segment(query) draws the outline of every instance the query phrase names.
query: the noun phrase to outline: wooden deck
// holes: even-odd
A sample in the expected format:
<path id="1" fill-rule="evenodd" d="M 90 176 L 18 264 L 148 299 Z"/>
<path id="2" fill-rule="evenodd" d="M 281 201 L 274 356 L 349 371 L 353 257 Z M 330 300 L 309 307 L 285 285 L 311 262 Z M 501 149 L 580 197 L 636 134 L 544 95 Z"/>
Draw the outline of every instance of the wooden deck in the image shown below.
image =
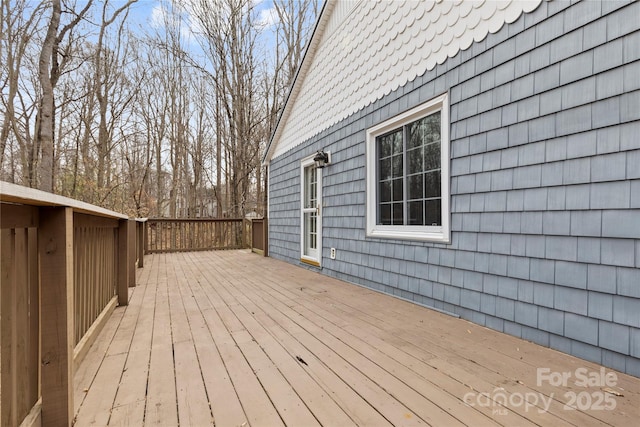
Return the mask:
<path id="1" fill-rule="evenodd" d="M 600 366 L 422 307 L 243 250 L 150 255 L 145 258 L 145 267 L 138 272 L 140 285 L 130 290 L 130 306 L 117 308 L 75 375 L 76 425 L 259 426 L 431 425 L 435 426 L 526 425 L 634 425 L 640 416 L 640 380 L 620 373 L 607 384 L 575 385 L 576 374 L 600 375 Z M 548 373 L 570 373 L 566 387 L 537 380 L 537 368 L 548 368 Z M 565 407 L 565 402 L 586 409 L 577 411 Z"/>

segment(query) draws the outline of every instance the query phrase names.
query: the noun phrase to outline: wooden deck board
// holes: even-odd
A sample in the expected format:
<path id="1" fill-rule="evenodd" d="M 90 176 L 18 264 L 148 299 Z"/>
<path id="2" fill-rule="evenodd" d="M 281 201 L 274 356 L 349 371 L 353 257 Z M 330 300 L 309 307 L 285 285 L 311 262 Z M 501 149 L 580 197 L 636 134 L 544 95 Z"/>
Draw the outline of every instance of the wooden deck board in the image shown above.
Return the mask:
<path id="1" fill-rule="evenodd" d="M 624 396 L 614 396 L 615 410 L 566 410 L 566 393 L 603 393 L 602 387 L 555 387 L 545 382 L 536 385 L 536 368 L 548 368 L 553 372 L 573 372 L 582 366 L 589 372 L 599 372 L 600 366 L 401 300 L 245 251 L 221 251 L 150 255 L 145 258 L 145 268 L 138 271 L 138 285 L 131 294 L 129 307 L 118 307 L 75 375 L 76 425 L 240 426 L 245 425 L 506 425 L 631 425 L 639 418 L 640 380 L 620 373 L 615 388 Z M 537 399 L 529 407 L 515 399 L 522 396 Z M 495 391 L 503 389 L 507 402 L 502 407 Z M 475 399 L 483 393 L 494 398 L 481 405 Z M 551 402 L 547 410 L 540 397 Z M 475 406 L 464 399 L 468 393 Z"/>
<path id="2" fill-rule="evenodd" d="M 311 419 L 290 423 L 294 425 L 312 425 L 319 422 L 325 425 L 338 425 L 342 426 L 353 425 L 353 421 L 346 414 L 329 396 L 326 392 L 304 369 L 298 360 L 290 353 L 283 346 L 255 317 L 256 307 L 246 306 L 241 300 L 241 295 L 235 294 L 223 284 L 215 287 L 221 299 L 228 303 L 236 316 L 253 338 L 260 346 L 275 368 L 279 371 L 289 384 L 287 388 L 297 393 L 292 400 L 296 401 L 300 399 L 303 406 L 308 406 L 308 414 L 317 417 L 319 420 Z M 270 395 L 277 399 L 282 397 L 278 391 L 274 390 Z"/>
<path id="3" fill-rule="evenodd" d="M 291 308 L 284 302 L 264 293 L 264 301 L 280 309 L 283 314 L 289 318 L 288 322 L 295 322 L 308 332 L 319 339 L 368 379 L 377 384 L 406 405 L 410 410 L 406 416 L 418 416 L 427 423 L 433 425 L 460 425 L 455 417 L 437 406 L 410 387 L 401 380 L 378 365 L 372 359 L 376 359 L 376 349 L 370 348 L 371 352 L 359 351 L 355 348 L 358 343 L 337 337 L 331 333 L 332 329 L 329 324 L 325 324 L 310 312 L 306 312 L 297 307 L 297 309 Z"/>
<path id="4" fill-rule="evenodd" d="M 188 287 L 188 282 L 191 278 L 190 272 L 183 269 L 183 264 L 174 264 L 174 271 L 168 283 L 174 283 L 170 297 L 176 379 L 176 389 L 177 393 L 179 422 L 182 425 L 193 425 L 204 426 L 212 424 L 212 415 L 201 372 L 200 361 L 197 356 L 192 334 L 192 327 L 190 319 L 200 315 L 197 305 L 193 304 L 192 295 Z"/>
<path id="5" fill-rule="evenodd" d="M 220 425 L 239 426 L 246 422 L 247 420 L 222 358 L 205 320 L 206 313 L 213 309 L 208 302 L 206 294 L 200 285 L 202 274 L 200 270 L 192 268 L 193 264 L 189 264 L 194 279 L 190 282 L 190 288 L 193 297 L 191 302 L 197 306 L 200 313 L 190 317 L 190 323 L 195 346 L 199 359 L 206 362 L 200 364 L 203 380 L 205 384 L 214 421 Z"/>
<path id="6" fill-rule="evenodd" d="M 492 347 L 495 336 L 490 336 L 480 342 L 470 337 L 482 336 L 483 328 L 471 323 L 455 321 L 459 325 L 452 331 L 460 338 L 453 342 L 447 341 L 446 346 L 441 343 L 443 336 L 425 330 L 417 340 L 403 329 L 407 315 L 402 319 L 389 317 L 384 320 L 393 335 L 414 341 L 423 348 L 436 352 L 435 367 L 442 369 L 445 354 L 450 361 L 455 356 L 458 365 L 470 368 L 465 376 L 472 372 L 479 378 L 488 380 L 480 391 L 488 392 L 502 386 L 509 394 L 522 394 L 534 392 L 528 385 L 535 384 L 535 372 L 537 365 L 527 360 L 524 355 L 527 348 L 539 346 L 510 337 L 503 337 L 503 341 L 512 343 L 514 345 L 502 344 L 503 348 L 517 352 L 514 356 Z M 598 412 L 587 414 L 581 412 L 564 410 L 566 400 L 562 400 L 556 389 L 545 382 L 540 386 L 535 387 L 536 392 L 544 392 L 548 398 L 553 397 L 548 413 L 543 418 L 536 410 L 528 417 L 533 421 L 548 420 L 548 415 L 552 414 L 558 417 L 554 424 L 564 421 L 573 424 L 580 425 L 594 423 L 593 417 L 598 418 Z M 629 423 L 631 419 L 616 412 L 614 416 L 617 426 L 621 422 Z M 560 363 L 561 372 L 573 372 L 577 368 Z M 522 375 L 525 372 L 534 372 L 533 376 L 526 379 L 534 380 L 527 385 Z M 591 365 L 591 370 L 597 370 L 597 365 L 579 361 Z M 542 409 L 543 403 L 538 401 L 538 406 Z M 515 407 L 516 412 L 525 408 Z M 521 346 L 524 354 L 519 356 Z M 349 314 L 353 312 L 350 306 Z M 567 358 L 560 358 L 561 362 Z"/>
<path id="7" fill-rule="evenodd" d="M 145 411 L 145 425 L 178 425 L 177 396 L 175 383 L 174 352 L 172 341 L 172 328 L 169 304 L 169 285 L 174 286 L 174 283 L 169 284 L 167 260 L 167 255 L 158 255 L 158 270 L 154 317 L 154 321 L 151 350 Z M 141 284 L 141 286 L 149 286 L 149 284 Z"/>
<path id="8" fill-rule="evenodd" d="M 320 313 L 322 317 L 319 324 L 333 325 L 332 329 L 337 336 L 342 336 L 342 340 L 346 342 L 356 343 L 359 341 L 368 341 L 377 337 L 375 336 L 367 336 L 367 327 L 376 326 L 375 324 L 369 324 L 351 325 L 356 319 L 353 315 L 353 310 L 343 312 L 344 321 L 333 313 L 311 304 L 304 300 L 298 299 L 302 305 L 311 307 L 316 313 Z M 404 332 L 397 329 L 392 317 L 386 317 L 382 323 L 390 326 L 389 331 L 397 337 Z M 374 346 L 379 351 L 385 349 L 389 352 L 395 353 L 396 349 L 392 346 L 383 346 Z M 310 311 L 298 307 L 298 312 L 306 318 L 312 318 Z M 393 368 L 395 364 L 389 360 L 380 364 L 386 369 Z M 435 351 L 434 345 L 437 345 L 435 341 L 424 346 L 424 349 L 431 349 Z M 406 338 L 408 344 L 416 339 L 413 335 Z M 406 314 L 398 328 L 402 329 L 404 323 L 406 326 Z M 350 336 L 344 334 L 342 330 L 347 329 L 353 331 Z M 449 390 L 442 387 L 438 386 L 430 390 Z M 411 377 L 405 375 L 405 381 L 413 382 Z M 453 413 L 460 414 L 451 407 L 446 408 Z M 434 359 L 439 361 L 443 360 L 436 354 Z M 433 377 L 433 374 L 426 374 L 425 377 Z M 476 370 L 475 375 L 478 375 L 477 364 L 475 364 Z M 333 307 L 337 306 L 339 302 L 332 303 Z M 438 393 L 434 393 L 434 397 L 440 397 Z M 402 373 L 397 374 L 399 378 L 403 376 Z M 448 353 L 446 347 L 443 353 Z M 491 355 L 487 357 L 496 357 L 496 355 Z M 376 307 L 371 307 L 372 311 Z M 490 390 L 496 387 L 490 387 Z M 423 330 L 421 333 L 426 334 Z M 464 358 L 462 361 L 467 362 Z M 325 329 L 329 328 L 325 325 Z"/>
<path id="9" fill-rule="evenodd" d="M 518 394 L 532 393 L 534 389 L 528 389 L 519 379 L 523 372 L 535 370 L 536 365 L 525 360 L 527 354 L 544 352 L 545 359 L 554 360 L 562 366 L 561 372 L 573 372 L 579 364 L 589 366 L 591 371 L 598 371 L 597 365 L 572 358 L 568 358 L 564 355 L 518 339 L 494 333 L 486 338 L 482 333 L 472 333 L 471 330 L 483 332 L 485 328 L 442 315 L 445 324 L 458 324 L 454 331 L 459 338 L 453 343 L 448 341 L 446 346 L 439 343 L 445 337 L 428 330 L 422 330 L 417 342 L 424 342 L 422 349 L 432 351 L 441 350 L 435 359 L 439 365 L 444 357 L 462 354 L 457 360 L 464 365 L 472 363 L 475 376 L 482 376 L 478 369 L 489 365 L 502 367 L 502 373 L 487 371 L 486 375 L 494 379 L 493 384 L 485 383 L 490 386 L 479 391 L 490 391 L 495 389 L 497 384 L 506 389 L 509 382 L 512 387 L 510 394 Z M 344 312 L 351 321 L 355 318 L 354 313 L 360 313 L 375 319 L 368 326 L 384 325 L 392 336 L 406 337 L 407 343 L 416 340 L 407 326 L 407 319 L 413 314 L 419 314 L 420 308 L 412 304 L 405 303 L 408 307 L 394 315 L 376 318 L 368 313 L 379 313 L 379 305 L 356 298 L 352 291 L 342 298 L 333 298 L 330 302 L 332 307 L 343 305 L 342 301 L 349 301 Z M 548 398 L 554 397 L 547 415 L 542 417 L 534 410 L 529 416 L 534 422 L 549 421 L 549 414 L 557 416 L 554 424 L 563 422 L 580 425 L 595 424 L 604 411 L 594 411 L 588 414 L 577 411 L 568 411 L 564 409 L 565 399 L 558 399 L 557 389 L 544 382 L 541 387 L 535 387 L 537 391 L 546 391 Z M 613 421 L 617 425 L 625 425 L 633 422 L 633 418 L 622 411 L 607 415 L 607 422 Z M 368 325 L 361 325 L 356 328 L 356 335 L 361 335 Z M 471 336 L 482 336 L 482 341 L 470 339 Z M 308 299 L 301 299 L 301 304 L 310 305 Z M 338 320 L 337 325 L 346 328 L 346 324 Z M 511 377 L 511 382 L 504 378 L 505 373 Z M 316 292 L 318 298 L 322 298 L 323 292 Z M 311 290 L 301 286 L 300 291 Z M 493 347 L 506 348 L 504 352 Z M 623 390 L 624 379 L 619 384 Z M 525 407 L 515 407 L 516 412 Z M 475 358 L 468 360 L 469 354 Z M 309 314 L 301 313 L 307 318 Z M 582 391 L 575 388 L 576 393 Z M 539 402 L 541 410 L 543 404 Z M 363 307 L 359 304 L 367 304 Z"/>
<path id="10" fill-rule="evenodd" d="M 147 308 L 154 306 L 155 294 L 153 286 L 146 286 L 139 291 L 144 293 L 141 303 L 142 308 L 139 312 L 136 326 L 120 383 L 114 402 L 113 409 L 110 420 L 111 425 L 140 425 L 143 421 L 147 387 L 146 379 L 148 375 L 153 327 L 153 319 L 154 311 Z"/>

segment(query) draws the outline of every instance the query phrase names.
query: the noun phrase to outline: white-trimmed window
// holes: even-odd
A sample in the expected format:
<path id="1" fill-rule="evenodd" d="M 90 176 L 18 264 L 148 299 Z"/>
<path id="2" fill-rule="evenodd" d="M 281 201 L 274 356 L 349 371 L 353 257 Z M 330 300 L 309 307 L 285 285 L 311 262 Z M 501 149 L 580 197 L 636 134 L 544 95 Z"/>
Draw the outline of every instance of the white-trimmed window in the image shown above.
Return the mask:
<path id="1" fill-rule="evenodd" d="M 447 93 L 371 128 L 367 132 L 367 236 L 374 237 L 424 240 L 450 243 L 449 174 L 449 117 Z"/>

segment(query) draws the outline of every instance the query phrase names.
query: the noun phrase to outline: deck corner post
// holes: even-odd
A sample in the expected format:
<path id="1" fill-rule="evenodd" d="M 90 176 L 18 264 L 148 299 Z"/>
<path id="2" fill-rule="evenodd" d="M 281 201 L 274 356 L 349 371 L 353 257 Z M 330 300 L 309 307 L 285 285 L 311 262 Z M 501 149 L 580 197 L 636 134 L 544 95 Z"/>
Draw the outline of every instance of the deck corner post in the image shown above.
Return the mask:
<path id="1" fill-rule="evenodd" d="M 73 284 L 74 276 L 73 243 L 73 209 L 69 207 L 42 207 L 40 211 L 40 218 L 38 242 L 38 252 L 40 264 L 41 320 L 41 374 L 42 420 L 43 425 L 58 426 L 68 426 L 72 424 L 74 411 L 73 394 L 74 304 L 74 295 Z"/>
<path id="2" fill-rule="evenodd" d="M 117 245 L 118 254 L 117 258 L 118 262 L 117 289 L 118 301 L 118 305 L 123 306 L 128 305 L 128 296 L 129 276 L 130 270 L 128 263 L 130 259 L 129 250 L 129 233 L 130 221 L 126 219 L 119 220 L 118 235 L 118 247 Z"/>

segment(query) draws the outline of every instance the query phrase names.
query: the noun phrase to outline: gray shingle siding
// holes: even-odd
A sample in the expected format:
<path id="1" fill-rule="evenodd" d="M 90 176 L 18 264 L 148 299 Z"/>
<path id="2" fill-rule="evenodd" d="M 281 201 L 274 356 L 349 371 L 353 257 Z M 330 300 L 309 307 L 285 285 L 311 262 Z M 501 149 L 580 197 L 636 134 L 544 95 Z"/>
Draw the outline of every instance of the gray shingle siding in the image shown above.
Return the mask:
<path id="1" fill-rule="evenodd" d="M 332 152 L 332 164 L 323 171 L 323 273 L 456 314 L 471 321 L 640 376 L 640 19 L 640 3 L 583 1 L 569 6 L 569 2 L 544 3 L 538 8 L 406 85 L 270 162 L 269 255 L 299 264 L 300 250 L 300 160 L 321 148 Z M 449 91 L 451 126 L 451 244 L 365 238 L 365 129 L 443 93 Z M 337 260 L 329 260 L 329 248 L 337 249 Z"/>

